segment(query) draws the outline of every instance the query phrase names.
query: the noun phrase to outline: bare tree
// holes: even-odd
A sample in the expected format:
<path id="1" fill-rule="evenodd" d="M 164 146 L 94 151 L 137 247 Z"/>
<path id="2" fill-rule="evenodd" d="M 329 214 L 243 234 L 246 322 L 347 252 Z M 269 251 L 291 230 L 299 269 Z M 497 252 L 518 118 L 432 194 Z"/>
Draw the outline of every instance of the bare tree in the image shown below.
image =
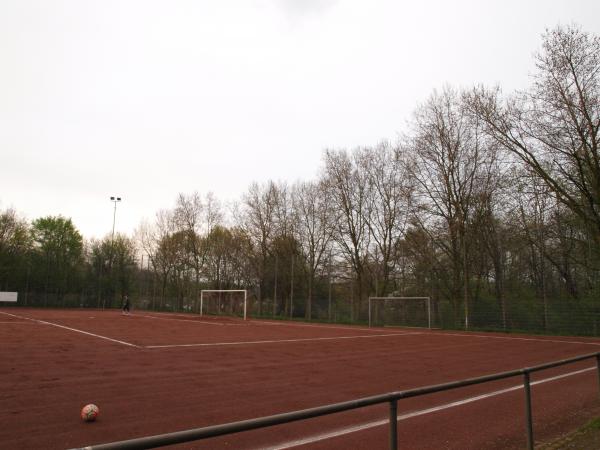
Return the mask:
<path id="1" fill-rule="evenodd" d="M 137 239 L 143 251 L 146 252 L 151 263 L 155 273 L 159 274 L 161 281 L 161 293 L 159 307 L 162 309 L 166 295 L 167 285 L 171 273 L 176 262 L 176 253 L 170 250 L 173 248 L 167 244 L 170 238 L 176 230 L 176 225 L 173 212 L 168 210 L 160 210 L 156 215 L 156 222 L 152 225 L 144 223 L 136 230 Z M 155 306 L 153 297 L 153 307 Z"/>
<path id="2" fill-rule="evenodd" d="M 404 151 L 399 148 L 393 148 L 388 143 L 384 142 L 372 149 L 363 149 L 357 152 L 356 158 L 359 171 L 363 172 L 367 178 L 367 201 L 368 207 L 364 209 L 366 222 L 375 250 L 371 251 L 372 265 L 377 272 L 374 277 L 375 281 L 375 295 L 386 295 L 390 282 L 390 276 L 395 272 L 397 265 L 402 261 L 399 253 L 401 249 L 401 242 L 411 214 L 413 192 L 414 188 L 412 178 L 408 172 L 404 159 Z"/>
<path id="3" fill-rule="evenodd" d="M 267 261 L 271 250 L 270 246 L 277 232 L 277 211 L 278 189 L 275 183 L 271 181 L 262 186 L 256 183 L 251 184 L 248 191 L 245 195 L 243 200 L 244 206 L 241 220 L 244 228 L 254 246 L 255 250 L 254 254 L 256 275 L 258 282 L 258 313 L 262 314 L 262 301 L 265 293 Z"/>
<path id="4" fill-rule="evenodd" d="M 367 190 L 368 186 L 368 178 L 367 174 L 358 170 L 355 159 L 344 150 L 337 151 L 327 150 L 324 155 L 325 169 L 325 180 L 329 199 L 338 212 L 334 217 L 336 219 L 334 223 L 335 231 L 334 238 L 353 273 L 355 278 L 358 301 L 352 306 L 352 321 L 359 318 L 365 291 L 365 264 L 368 256 L 369 242 L 368 224 L 366 220 L 368 204 Z"/>
<path id="5" fill-rule="evenodd" d="M 289 189 L 287 183 L 283 182 L 276 183 L 275 196 L 275 215 L 276 225 L 272 249 L 272 253 L 275 260 L 274 263 L 273 298 L 272 311 L 273 316 L 287 307 L 282 291 L 283 274 L 287 274 L 290 285 L 293 284 L 293 275 L 288 272 L 287 268 L 281 267 L 284 262 L 289 259 L 293 261 L 296 251 L 296 244 L 294 240 L 294 231 L 296 226 L 295 219 L 293 212 L 293 200 Z"/>
<path id="6" fill-rule="evenodd" d="M 306 267 L 308 271 L 308 290 L 305 307 L 305 319 L 312 319 L 313 290 L 317 273 L 322 269 L 330 247 L 333 233 L 332 225 L 333 212 L 325 192 L 323 182 L 301 182 L 293 186 L 293 206 L 297 224 L 296 229 L 296 235 L 306 261 Z"/>
<path id="7" fill-rule="evenodd" d="M 450 259 L 451 280 L 450 295 L 455 312 L 462 294 L 465 327 L 469 328 L 470 275 L 469 254 L 471 242 L 468 235 L 469 227 L 480 193 L 488 190 L 495 167 L 495 154 L 484 139 L 478 123 L 472 120 L 457 92 L 450 88 L 446 88 L 440 93 L 435 92 L 424 105 L 417 109 L 414 120 L 414 133 L 408 144 L 414 155 L 411 171 L 418 185 L 420 196 L 420 213 L 417 217 L 423 229 L 428 230 L 433 241 Z M 432 230 L 437 225 L 437 232 Z"/>
<path id="8" fill-rule="evenodd" d="M 487 132 L 505 148 L 515 155 L 554 192 L 557 199 L 577 215 L 590 231 L 597 248 L 600 244 L 600 159 L 599 148 L 600 110 L 600 38 L 584 32 L 574 26 L 559 27 L 546 33 L 543 37 L 542 51 L 536 55 L 537 70 L 531 90 L 515 95 L 504 102 L 499 89 L 476 88 L 468 97 L 470 108 L 487 124 Z"/>
<path id="9" fill-rule="evenodd" d="M 198 192 L 189 195 L 179 194 L 174 212 L 174 220 L 178 230 L 181 234 L 180 239 L 186 251 L 184 258 L 187 263 L 192 269 L 194 273 L 194 299 L 198 298 L 201 274 L 204 269 L 208 252 L 208 242 L 205 237 L 220 221 L 222 216 L 219 202 L 213 195 L 209 193 L 206 198 L 206 202 L 203 202 Z"/>
<path id="10" fill-rule="evenodd" d="M 206 234 L 210 233 L 214 227 L 222 224 L 224 216 L 223 211 L 222 205 L 218 198 L 211 192 L 206 194 L 204 203 L 205 217 Z"/>

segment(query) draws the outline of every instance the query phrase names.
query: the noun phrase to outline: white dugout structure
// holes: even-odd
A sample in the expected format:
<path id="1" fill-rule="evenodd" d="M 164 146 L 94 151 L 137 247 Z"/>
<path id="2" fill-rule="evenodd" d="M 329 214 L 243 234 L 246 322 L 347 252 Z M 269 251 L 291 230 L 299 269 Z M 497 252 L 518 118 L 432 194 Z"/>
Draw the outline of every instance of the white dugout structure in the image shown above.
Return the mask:
<path id="1" fill-rule="evenodd" d="M 16 303 L 18 299 L 18 293 L 16 292 L 12 292 L 0 291 L 0 302 L 7 302 Z"/>

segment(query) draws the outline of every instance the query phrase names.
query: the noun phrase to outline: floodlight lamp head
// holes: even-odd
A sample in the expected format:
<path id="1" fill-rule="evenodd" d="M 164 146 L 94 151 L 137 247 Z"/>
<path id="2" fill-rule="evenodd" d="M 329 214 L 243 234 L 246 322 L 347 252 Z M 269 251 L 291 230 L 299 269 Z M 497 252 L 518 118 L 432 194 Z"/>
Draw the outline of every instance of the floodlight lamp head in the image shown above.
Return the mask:
<path id="1" fill-rule="evenodd" d="M 110 199 L 112 201 L 116 200 L 115 199 L 115 197 L 111 196 Z"/>

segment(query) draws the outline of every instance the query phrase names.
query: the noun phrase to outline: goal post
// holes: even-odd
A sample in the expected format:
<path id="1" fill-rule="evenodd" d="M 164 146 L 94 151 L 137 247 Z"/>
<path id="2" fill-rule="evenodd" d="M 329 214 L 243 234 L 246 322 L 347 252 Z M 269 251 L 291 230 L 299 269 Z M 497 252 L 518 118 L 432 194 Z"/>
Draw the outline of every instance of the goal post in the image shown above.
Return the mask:
<path id="1" fill-rule="evenodd" d="M 243 309 L 243 319 L 247 320 L 247 290 L 242 289 L 238 290 L 233 289 L 231 290 L 201 290 L 200 295 L 200 316 L 213 313 L 219 315 L 223 313 L 223 311 L 231 313 L 228 315 L 236 315 L 236 313 L 241 315 Z M 214 303 L 214 300 L 211 302 L 210 297 L 214 296 L 214 294 L 218 294 L 218 297 L 216 305 L 211 305 L 210 303 Z M 237 301 L 240 303 L 235 304 L 235 293 L 244 294 L 237 296 Z M 225 294 L 226 299 L 224 300 L 221 294 Z"/>
<path id="2" fill-rule="evenodd" d="M 369 315 L 369 327 L 383 320 L 384 326 L 387 320 L 397 318 L 398 315 L 402 316 L 402 320 L 399 326 L 414 326 L 432 329 L 431 304 L 431 297 L 369 297 L 368 311 Z"/>

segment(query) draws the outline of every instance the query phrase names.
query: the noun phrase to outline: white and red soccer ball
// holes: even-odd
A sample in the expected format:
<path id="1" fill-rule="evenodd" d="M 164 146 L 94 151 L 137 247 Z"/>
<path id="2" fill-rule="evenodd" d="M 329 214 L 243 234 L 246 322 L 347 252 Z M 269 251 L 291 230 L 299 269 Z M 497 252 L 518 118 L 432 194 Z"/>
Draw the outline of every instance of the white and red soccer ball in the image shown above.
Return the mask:
<path id="1" fill-rule="evenodd" d="M 90 422 L 95 421 L 99 413 L 99 409 L 96 405 L 92 404 L 87 404 L 82 408 L 81 412 L 81 416 L 82 420 L 86 422 Z"/>

